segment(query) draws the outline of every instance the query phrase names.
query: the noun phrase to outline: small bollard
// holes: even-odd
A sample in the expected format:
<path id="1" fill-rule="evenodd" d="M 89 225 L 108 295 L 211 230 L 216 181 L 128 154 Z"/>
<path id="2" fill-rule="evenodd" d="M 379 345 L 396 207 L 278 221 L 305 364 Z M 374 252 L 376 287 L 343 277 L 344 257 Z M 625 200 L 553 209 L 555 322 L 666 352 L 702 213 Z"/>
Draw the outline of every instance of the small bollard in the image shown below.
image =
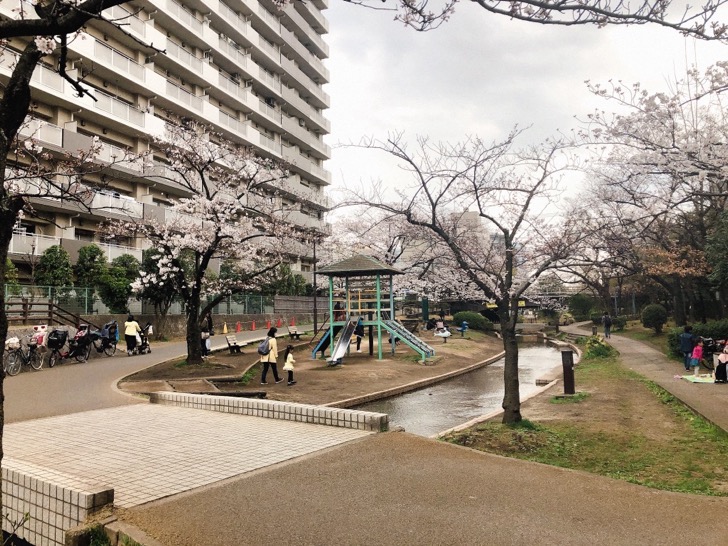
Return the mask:
<path id="1" fill-rule="evenodd" d="M 562 356 L 563 377 L 564 385 L 564 394 L 571 395 L 575 394 L 574 367 L 573 351 L 569 350 L 562 350 L 561 354 Z"/>
<path id="2" fill-rule="evenodd" d="M 597 335 L 597 327 L 598 326 L 594 325 L 592 327 L 592 335 L 595 336 Z"/>

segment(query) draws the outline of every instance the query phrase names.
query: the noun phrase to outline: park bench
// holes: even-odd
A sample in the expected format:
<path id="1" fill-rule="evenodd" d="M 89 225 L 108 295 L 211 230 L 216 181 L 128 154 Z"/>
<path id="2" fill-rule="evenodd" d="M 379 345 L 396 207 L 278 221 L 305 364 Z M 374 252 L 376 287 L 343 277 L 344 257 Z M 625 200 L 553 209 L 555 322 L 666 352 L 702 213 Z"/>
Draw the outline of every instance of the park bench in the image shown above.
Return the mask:
<path id="1" fill-rule="evenodd" d="M 287 326 L 288 332 L 289 337 L 290 335 L 290 339 L 293 339 L 300 340 L 301 333 L 298 331 L 296 326 Z"/>
<path id="2" fill-rule="evenodd" d="M 242 343 L 238 341 L 235 335 L 227 335 L 226 338 L 227 343 L 230 354 L 239 353 L 242 351 L 240 350 L 248 344 L 246 343 Z"/>

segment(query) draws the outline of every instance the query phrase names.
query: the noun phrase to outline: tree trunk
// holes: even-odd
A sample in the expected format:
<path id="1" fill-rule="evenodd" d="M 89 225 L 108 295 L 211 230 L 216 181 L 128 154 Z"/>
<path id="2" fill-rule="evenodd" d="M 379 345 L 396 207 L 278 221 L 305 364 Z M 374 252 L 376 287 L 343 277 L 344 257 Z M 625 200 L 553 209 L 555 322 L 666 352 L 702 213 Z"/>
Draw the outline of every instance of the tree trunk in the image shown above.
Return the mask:
<path id="1" fill-rule="evenodd" d="M 677 280 L 672 284 L 672 289 L 674 305 L 674 314 L 676 326 L 683 326 L 687 324 L 687 319 L 685 307 L 685 303 L 683 291 L 679 280 Z"/>
<path id="2" fill-rule="evenodd" d="M 188 364 L 203 364 L 201 346 L 201 331 L 199 323 L 199 319 L 200 297 L 198 292 L 187 304 L 187 334 L 186 338 L 187 344 L 187 360 Z"/>
<path id="3" fill-rule="evenodd" d="M 22 204 L 11 199 L 4 198 L 6 206 L 0 215 L 0 282 L 0 317 L 0 362 L 4 359 L 5 346 L 4 341 L 7 337 L 8 323 L 5 302 L 4 282 L 6 277 L 6 266 L 9 247 L 13 233 L 13 227 L 17 219 L 18 212 Z M 4 370 L 0 370 L 0 469 L 4 455 L 3 441 L 4 423 L 4 380 L 6 376 Z M 6 514 L 2 503 L 2 480 L 0 480 L 0 514 Z"/>
<path id="4" fill-rule="evenodd" d="M 499 309 L 502 339 L 505 353 L 504 380 L 504 384 L 505 390 L 502 405 L 504 412 L 502 420 L 503 424 L 512 424 L 520 422 L 522 418 L 520 411 L 520 396 L 518 370 L 518 348 L 516 336 L 516 320 L 514 315 L 511 319 L 511 310 Z"/>

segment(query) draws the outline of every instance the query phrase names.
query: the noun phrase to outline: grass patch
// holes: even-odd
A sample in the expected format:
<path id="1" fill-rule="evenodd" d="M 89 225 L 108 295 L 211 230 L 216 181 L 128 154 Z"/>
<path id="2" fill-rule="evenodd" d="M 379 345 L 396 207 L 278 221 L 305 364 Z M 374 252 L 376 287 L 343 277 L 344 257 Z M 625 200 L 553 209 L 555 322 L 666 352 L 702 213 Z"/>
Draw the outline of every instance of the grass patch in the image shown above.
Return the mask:
<path id="1" fill-rule="evenodd" d="M 259 370 L 259 366 L 254 366 L 244 373 L 240 379 L 239 383 L 244 386 L 248 384 L 251 381 L 258 376 Z"/>
<path id="2" fill-rule="evenodd" d="M 589 393 L 580 392 L 570 396 L 565 396 L 553 397 L 549 400 L 553 404 L 565 404 L 578 403 L 584 400 L 589 397 Z"/>
<path id="3" fill-rule="evenodd" d="M 724 463 L 728 458 L 728 434 L 697 415 L 662 388 L 623 366 L 616 354 L 601 358 L 584 358 L 575 368 L 576 385 L 587 390 L 578 400 L 581 404 L 577 413 L 570 413 L 566 406 L 556 414 L 564 417 L 542 422 L 523 421 L 514 427 L 488 421 L 442 439 L 449 442 L 496 454 L 567 468 L 581 470 L 662 490 L 714 496 L 728 496 L 728 469 Z"/>

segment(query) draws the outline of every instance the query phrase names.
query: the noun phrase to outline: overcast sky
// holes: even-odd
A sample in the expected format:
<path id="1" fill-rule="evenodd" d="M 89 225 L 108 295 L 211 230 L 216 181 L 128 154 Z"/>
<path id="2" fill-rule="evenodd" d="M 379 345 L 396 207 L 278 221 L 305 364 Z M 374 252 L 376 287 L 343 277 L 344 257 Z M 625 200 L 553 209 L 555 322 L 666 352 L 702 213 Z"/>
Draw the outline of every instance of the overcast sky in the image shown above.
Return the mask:
<path id="1" fill-rule="evenodd" d="M 601 28 L 590 27 L 547 27 L 491 15 L 471 2 L 460 3 L 451 21 L 434 31 L 419 33 L 394 21 L 391 13 L 370 10 L 338 0 L 332 0 L 326 14 L 330 22 L 330 59 L 331 83 L 324 88 L 331 96 L 331 107 L 326 114 L 333 124 L 327 142 L 335 147 L 338 142 L 358 141 L 364 135 L 383 137 L 390 131 L 404 131 L 412 141 L 416 135 L 428 135 L 432 140 L 457 141 L 474 134 L 489 140 L 503 138 L 514 125 L 532 126 L 526 137 L 537 142 L 561 129 L 566 131 L 576 125 L 575 115 L 583 117 L 598 105 L 609 107 L 590 96 L 583 81 L 606 82 L 610 79 L 641 83 L 651 91 L 666 90 L 667 81 L 683 74 L 686 63 L 703 69 L 717 60 L 728 59 L 728 45 L 686 40 L 673 30 L 643 27 Z M 327 166 L 333 176 L 333 188 L 378 179 L 397 184 L 398 172 L 387 164 L 386 157 L 362 150 L 334 148 Z"/>

